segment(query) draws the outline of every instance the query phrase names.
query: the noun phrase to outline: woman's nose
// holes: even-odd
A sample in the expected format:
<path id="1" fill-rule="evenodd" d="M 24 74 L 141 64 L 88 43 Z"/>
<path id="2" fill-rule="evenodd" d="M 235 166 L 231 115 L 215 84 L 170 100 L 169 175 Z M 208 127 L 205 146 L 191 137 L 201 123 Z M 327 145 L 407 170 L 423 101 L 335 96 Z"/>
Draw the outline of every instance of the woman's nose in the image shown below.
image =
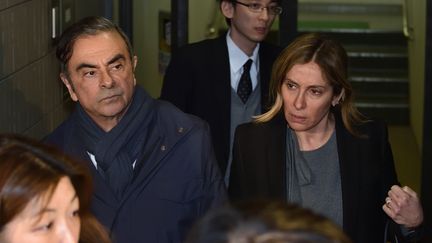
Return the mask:
<path id="1" fill-rule="evenodd" d="M 79 239 L 79 232 L 80 228 L 79 225 L 75 225 L 74 223 L 69 225 L 70 224 L 65 223 L 59 227 L 58 233 L 59 241 L 57 242 L 66 243 L 78 243 Z"/>
<path id="2" fill-rule="evenodd" d="M 304 94 L 302 92 L 298 92 L 294 101 L 294 107 L 297 109 L 302 109 L 306 106 Z"/>

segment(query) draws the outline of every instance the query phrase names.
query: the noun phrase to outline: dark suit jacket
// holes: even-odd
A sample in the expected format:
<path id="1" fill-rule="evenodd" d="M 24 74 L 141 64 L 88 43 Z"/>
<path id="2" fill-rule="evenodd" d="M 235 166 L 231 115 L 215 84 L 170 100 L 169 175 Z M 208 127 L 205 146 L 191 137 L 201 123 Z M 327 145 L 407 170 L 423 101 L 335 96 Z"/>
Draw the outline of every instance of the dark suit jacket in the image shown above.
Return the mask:
<path id="1" fill-rule="evenodd" d="M 387 217 L 382 209 L 386 195 L 391 186 L 398 183 L 394 166 L 392 154 L 387 135 L 387 130 L 384 124 L 376 122 L 369 122 L 359 127 L 360 131 L 369 138 L 358 138 L 349 133 L 345 128 L 339 115 L 335 115 L 336 119 L 336 133 L 342 188 L 343 210 L 343 229 L 357 243 L 366 243 L 383 242 L 385 224 Z M 233 152 L 233 162 L 231 170 L 229 189 L 229 194 L 232 200 L 242 200 L 260 198 L 286 200 L 286 165 L 285 161 L 286 147 L 286 133 L 287 125 L 283 115 L 279 114 L 272 120 L 266 123 L 257 124 L 251 123 L 240 125 L 236 131 Z"/>
<path id="2" fill-rule="evenodd" d="M 185 112 L 196 115 L 207 121 L 210 126 L 216 157 L 223 173 L 226 169 L 229 153 L 231 94 L 230 67 L 226 37 L 227 35 L 223 35 L 216 39 L 206 40 L 196 43 L 188 45 L 175 52 L 166 72 L 160 98 L 171 102 Z M 281 50 L 279 47 L 274 46 L 261 42 L 259 51 L 260 67 L 261 100 L 263 111 L 269 104 L 268 99 L 269 82 L 272 64 Z"/>

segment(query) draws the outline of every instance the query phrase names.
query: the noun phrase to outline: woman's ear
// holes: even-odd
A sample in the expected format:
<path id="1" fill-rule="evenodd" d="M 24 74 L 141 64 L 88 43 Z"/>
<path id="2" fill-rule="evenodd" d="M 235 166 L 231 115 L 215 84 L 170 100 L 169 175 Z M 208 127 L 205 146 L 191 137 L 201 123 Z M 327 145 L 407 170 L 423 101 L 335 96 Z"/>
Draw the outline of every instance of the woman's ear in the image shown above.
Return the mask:
<path id="1" fill-rule="evenodd" d="M 342 89 L 339 95 L 333 97 L 332 104 L 333 108 L 334 107 L 340 103 L 340 101 L 343 101 L 345 94 L 345 93 L 344 89 Z"/>

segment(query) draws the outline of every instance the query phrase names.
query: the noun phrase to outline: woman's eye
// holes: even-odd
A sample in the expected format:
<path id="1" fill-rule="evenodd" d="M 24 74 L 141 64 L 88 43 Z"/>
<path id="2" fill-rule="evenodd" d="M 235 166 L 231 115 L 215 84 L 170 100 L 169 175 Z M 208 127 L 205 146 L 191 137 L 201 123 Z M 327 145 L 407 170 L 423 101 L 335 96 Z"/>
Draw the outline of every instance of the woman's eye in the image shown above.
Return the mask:
<path id="1" fill-rule="evenodd" d="M 287 82 L 286 84 L 289 90 L 290 89 L 294 89 L 296 87 L 295 84 Z"/>
<path id="2" fill-rule="evenodd" d="M 76 210 L 72 212 L 72 216 L 75 217 L 79 217 L 79 210 Z"/>
<path id="3" fill-rule="evenodd" d="M 54 223 L 52 222 L 48 222 L 50 223 L 39 225 L 41 226 L 37 226 L 35 229 L 35 231 L 46 231 L 50 230 L 53 226 Z"/>

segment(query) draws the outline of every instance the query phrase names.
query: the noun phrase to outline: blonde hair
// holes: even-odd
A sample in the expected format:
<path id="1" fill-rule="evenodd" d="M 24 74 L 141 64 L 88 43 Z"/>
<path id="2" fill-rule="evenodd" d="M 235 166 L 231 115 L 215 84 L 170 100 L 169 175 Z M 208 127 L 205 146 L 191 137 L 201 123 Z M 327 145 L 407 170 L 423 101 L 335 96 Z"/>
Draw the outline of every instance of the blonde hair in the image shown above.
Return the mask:
<path id="1" fill-rule="evenodd" d="M 283 101 L 281 93 L 281 88 L 285 77 L 295 64 L 305 64 L 311 62 L 316 63 L 320 68 L 325 79 L 329 82 L 333 89 L 334 95 L 339 95 L 343 93 L 338 105 L 335 106 L 334 109 L 339 109 L 341 113 L 344 125 L 351 134 L 358 136 L 360 135 L 354 128 L 355 125 L 365 122 L 365 118 L 357 109 L 353 103 L 353 90 L 348 78 L 348 58 L 345 50 L 340 43 L 322 35 L 315 33 L 311 33 L 302 35 L 294 40 L 290 45 L 283 50 L 273 65 L 270 87 L 270 97 L 274 102 L 269 111 L 261 115 L 255 117 L 254 121 L 258 123 L 267 122 L 277 115 L 283 108 Z"/>

